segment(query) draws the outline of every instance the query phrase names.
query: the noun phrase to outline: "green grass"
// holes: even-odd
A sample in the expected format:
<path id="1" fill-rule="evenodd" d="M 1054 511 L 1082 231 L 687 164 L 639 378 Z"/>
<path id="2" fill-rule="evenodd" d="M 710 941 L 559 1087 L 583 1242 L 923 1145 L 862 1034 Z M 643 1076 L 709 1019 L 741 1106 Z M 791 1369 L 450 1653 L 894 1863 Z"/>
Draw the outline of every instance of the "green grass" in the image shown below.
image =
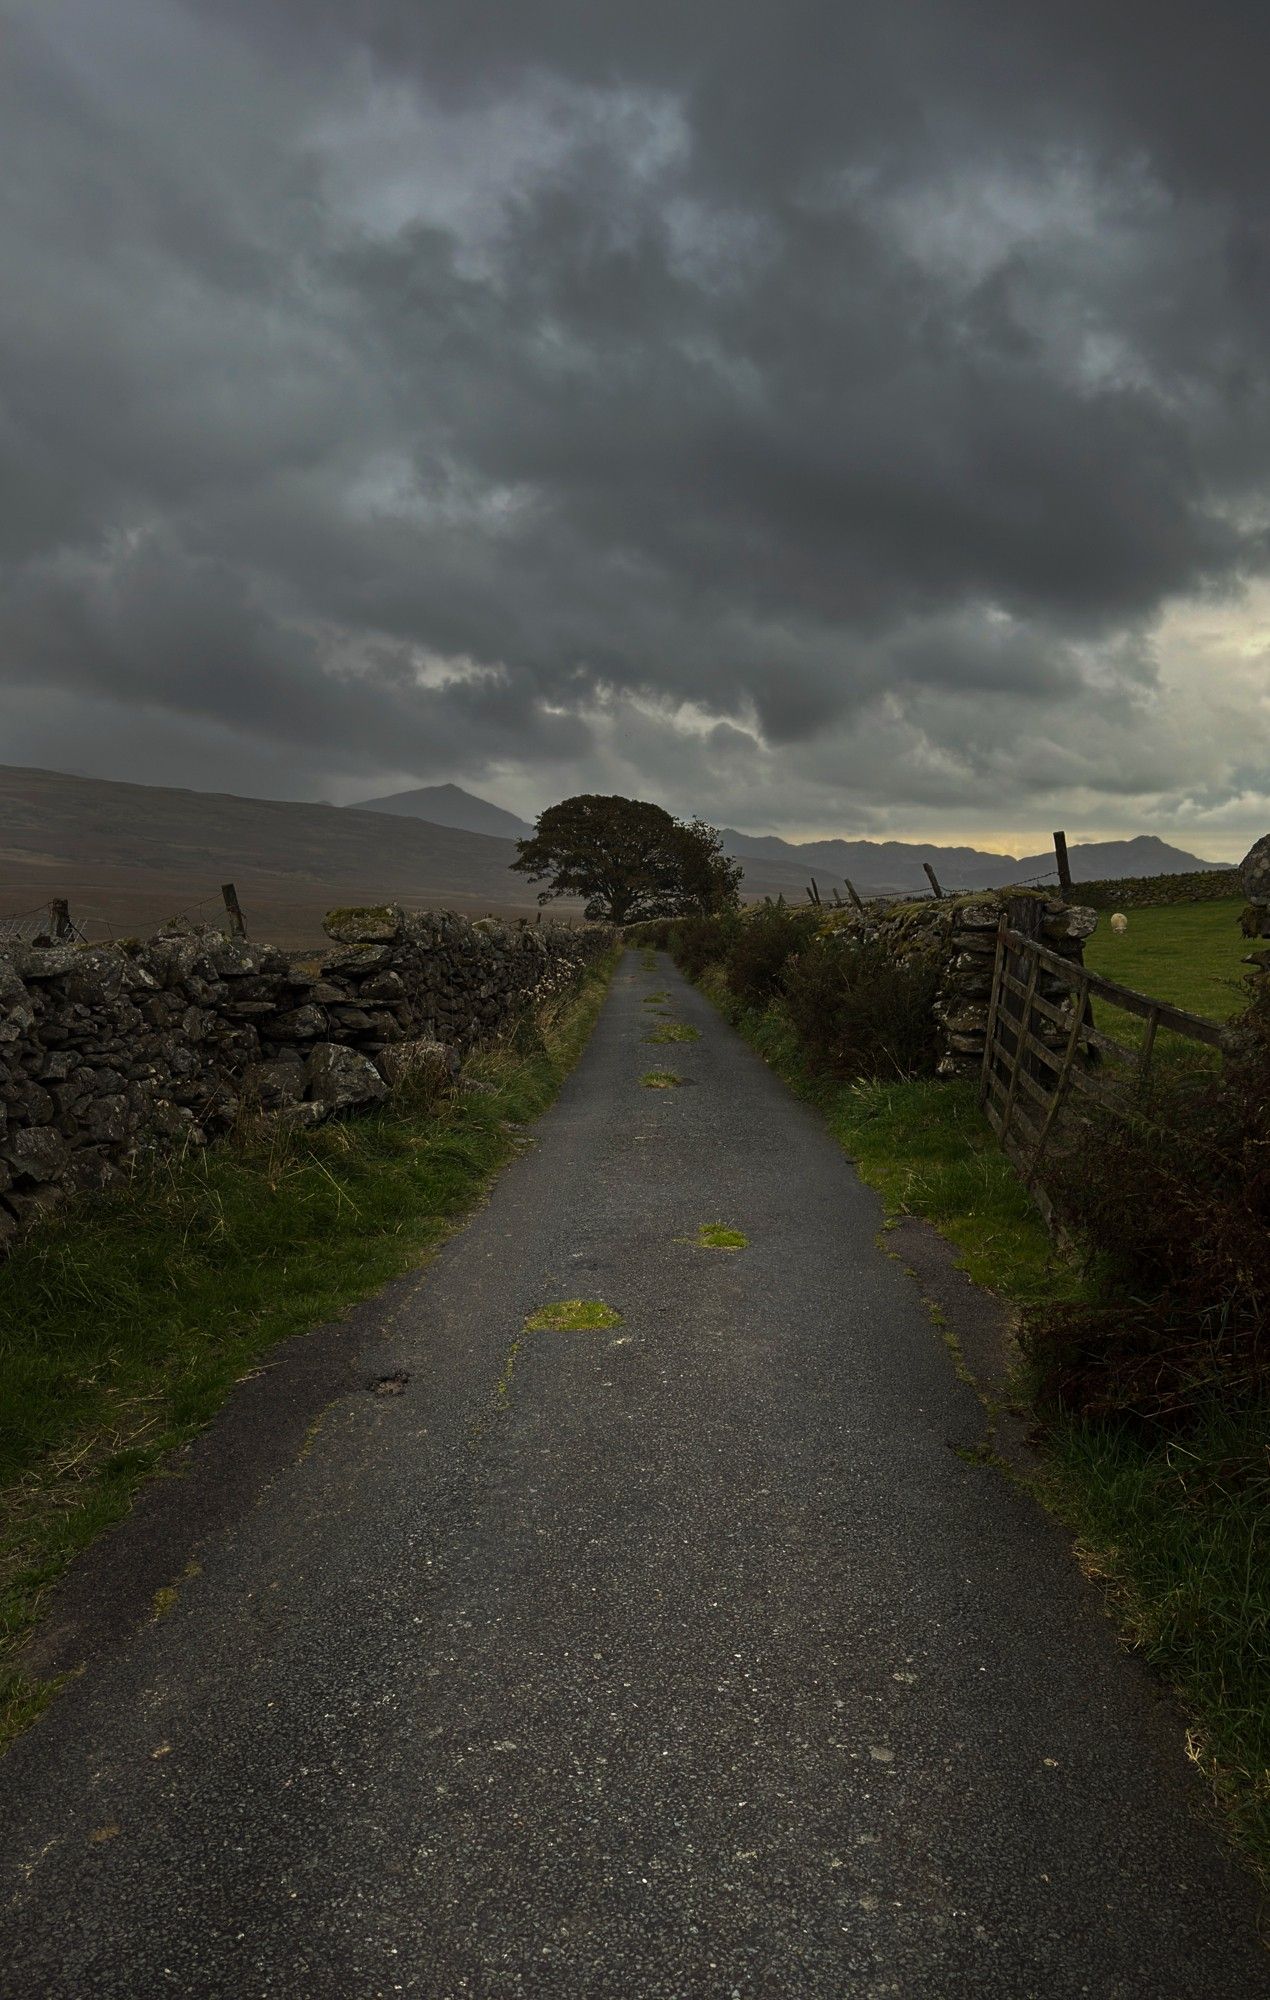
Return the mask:
<path id="1" fill-rule="evenodd" d="M 1270 1467 L 1266 1455 L 1267 1412 L 1217 1412 L 1183 1444 L 1130 1429 L 1066 1419 L 1048 1430 L 1038 1496 L 1074 1528 L 1084 1567 L 1105 1582 L 1124 1634 L 1177 1693 L 1190 1719 L 1188 1746 L 1255 1867 L 1270 1875 Z M 890 1216 L 922 1216 L 948 1237 L 970 1277 L 1020 1307 L 1097 1295 L 1099 1273 L 1058 1252 L 983 1118 L 974 1081 L 842 1082 L 817 1076 L 808 1068 L 793 1029 L 776 1007 L 757 1014 L 739 1008 L 712 967 L 699 983 L 780 1076 L 819 1109 L 864 1179 L 878 1191 Z M 1192 1008 L 1230 1011 L 1221 979 L 1239 954 L 1224 936 L 1232 906 L 1208 904 L 1129 913 L 1139 923 L 1138 958 L 1129 965 L 1103 957 L 1096 969 Z M 1160 956 L 1189 936 L 1200 963 L 1160 976 Z"/>
<path id="2" fill-rule="evenodd" d="M 744 1233 L 731 1226 L 721 1223 L 704 1223 L 699 1226 L 694 1242 L 696 1247 L 727 1251 L 743 1250 L 749 1246 L 749 1239 Z"/>
<path id="3" fill-rule="evenodd" d="M 683 1084 L 684 1079 L 673 1072 L 662 1070 L 650 1070 L 642 1075 L 640 1082 L 645 1088 L 662 1090 L 676 1088 Z"/>
<path id="4" fill-rule="evenodd" d="M 1085 945 L 1085 963 L 1094 971 L 1146 994 L 1214 1020 L 1225 1020 L 1241 1003 L 1240 983 L 1247 969 L 1240 961 L 1252 947 L 1239 930 L 1238 918 L 1245 904 L 1237 899 L 1126 910 L 1128 930 L 1118 938 L 1109 928 L 1109 913 L 1100 913 L 1098 929 Z"/>
<path id="5" fill-rule="evenodd" d="M 916 1215 L 931 1221 L 956 1245 L 962 1265 L 975 1280 L 1021 1303 L 1083 1294 L 1086 1284 L 1069 1259 L 1060 1255 L 986 1123 L 974 1081 L 865 1081 L 845 1083 L 818 1075 L 808 1067 L 791 1024 L 775 1008 L 758 1013 L 737 1008 L 716 975 L 706 974 L 704 989 L 795 1092 L 817 1105 L 862 1177 L 881 1194 L 889 1216 Z"/>
<path id="6" fill-rule="evenodd" d="M 0 1541 L 0 1646 L 7 1658 L 38 1612 L 41 1596 L 79 1550 L 127 1510 L 140 1484 L 214 1416 L 230 1389 L 277 1342 L 327 1320 L 425 1258 L 467 1213 L 516 1146 L 518 1128 L 544 1110 L 585 1043 L 607 987 L 612 962 L 593 972 L 551 1020 L 469 1060 L 464 1073 L 494 1086 L 492 1093 L 459 1093 L 433 1106 L 398 1098 L 385 1110 L 298 1136 L 250 1137 L 139 1173 L 122 1192 L 92 1200 L 19 1244 L 0 1271 L 0 1367 L 5 1383 L 0 1459 L 5 1525 Z M 28 1721 L 47 1693 L 12 1675 L 0 1693 L 11 1727 Z"/>
<path id="7" fill-rule="evenodd" d="M 1195 1722 L 1188 1747 L 1254 1858 L 1270 1868 L 1270 1466 L 1266 1451 L 1270 1409 L 1211 1413 L 1193 1436 L 1156 1443 L 1123 1428 L 1070 1421 L 1055 1426 L 1047 1440 L 1054 1506 L 1076 1533 L 1084 1566 L 1112 1587 L 1126 1633 L 1148 1662 L 1174 1686 Z"/>
<path id="8" fill-rule="evenodd" d="M 652 1029 L 644 1038 L 647 1042 L 656 1044 L 685 1043 L 700 1039 L 700 1031 L 690 1024 L 671 1021 L 667 1021 Z"/>
<path id="9" fill-rule="evenodd" d="M 569 1299 L 552 1302 L 538 1309 L 525 1319 L 525 1331 L 553 1331 L 566 1332 L 603 1330 L 622 1325 L 621 1315 L 602 1300 Z"/>
<path id="10" fill-rule="evenodd" d="M 1240 962 L 1252 945 L 1240 932 L 1238 920 L 1244 905 L 1241 898 L 1211 902 L 1147 907 L 1125 911 L 1129 928 L 1120 937 L 1110 930 L 1110 913 L 1100 913 L 1098 929 L 1085 945 L 1085 964 L 1091 969 L 1152 998 L 1158 998 L 1214 1021 L 1224 1021 L 1247 1004 L 1242 984 L 1247 968 Z M 1132 1048 L 1140 1045 L 1146 1030 L 1145 1020 L 1094 998 L 1094 1024 Z M 1156 1042 L 1160 1052 L 1178 1060 L 1183 1047 L 1191 1060 L 1212 1061 L 1201 1049 L 1163 1031 Z"/>

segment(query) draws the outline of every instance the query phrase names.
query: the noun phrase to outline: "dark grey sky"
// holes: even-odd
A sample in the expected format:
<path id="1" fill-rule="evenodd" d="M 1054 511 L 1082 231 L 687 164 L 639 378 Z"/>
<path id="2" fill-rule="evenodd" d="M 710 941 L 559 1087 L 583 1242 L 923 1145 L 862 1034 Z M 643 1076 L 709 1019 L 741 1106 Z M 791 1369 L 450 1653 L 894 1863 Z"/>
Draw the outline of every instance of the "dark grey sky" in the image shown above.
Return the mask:
<path id="1" fill-rule="evenodd" d="M 450 777 L 530 812 L 567 789 L 631 789 L 750 828 L 1010 839 L 1156 829 L 1212 855 L 1238 854 L 1270 821 L 1270 8 L 1109 0 L 779 0 L 462 0 L 6 0 L 0 59 L 0 757 L 118 776 L 339 800 Z"/>

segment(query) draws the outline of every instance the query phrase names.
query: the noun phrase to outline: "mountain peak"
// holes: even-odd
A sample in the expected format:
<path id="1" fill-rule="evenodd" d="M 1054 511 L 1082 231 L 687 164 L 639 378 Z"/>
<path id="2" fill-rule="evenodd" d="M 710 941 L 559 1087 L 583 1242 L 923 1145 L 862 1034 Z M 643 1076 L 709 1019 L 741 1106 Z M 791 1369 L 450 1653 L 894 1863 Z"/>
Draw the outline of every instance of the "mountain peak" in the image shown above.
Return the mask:
<path id="1" fill-rule="evenodd" d="M 350 809 L 423 819 L 437 825 L 509 839 L 525 839 L 534 831 L 529 824 L 510 812 L 452 783 L 448 782 L 381 797 L 359 801 Z"/>

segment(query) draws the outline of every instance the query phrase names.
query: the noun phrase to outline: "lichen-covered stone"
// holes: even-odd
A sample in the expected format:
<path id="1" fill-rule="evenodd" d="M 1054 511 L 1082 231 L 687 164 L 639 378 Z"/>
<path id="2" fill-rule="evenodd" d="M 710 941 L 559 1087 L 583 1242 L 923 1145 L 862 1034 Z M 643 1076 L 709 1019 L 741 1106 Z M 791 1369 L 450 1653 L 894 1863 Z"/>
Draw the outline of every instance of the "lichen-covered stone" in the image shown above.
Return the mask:
<path id="1" fill-rule="evenodd" d="M 967 930 L 989 930 L 994 931 L 998 928 L 1003 908 L 999 900 L 985 900 L 961 904 L 958 910 L 958 927 Z"/>
<path id="2" fill-rule="evenodd" d="M 65 1138 L 51 1124 L 20 1128 L 7 1134 L 3 1147 L 3 1155 L 16 1182 L 56 1182 L 68 1166 L 69 1152 Z"/>
<path id="3" fill-rule="evenodd" d="M 346 945 L 392 943 L 400 937 L 406 921 L 404 912 L 396 905 L 333 909 L 324 920 L 323 929 L 332 940 Z"/>
<path id="4" fill-rule="evenodd" d="M 1249 902 L 1262 905 L 1270 904 L 1270 833 L 1258 839 L 1241 862 L 1239 872 L 1243 891 Z"/>
<path id="5" fill-rule="evenodd" d="M 242 1078 L 242 1095 L 247 1102 L 263 1109 L 275 1109 L 283 1105 L 300 1101 L 303 1097 L 306 1083 L 305 1065 L 298 1060 L 275 1060 L 253 1064 L 244 1070 Z"/>
<path id="6" fill-rule="evenodd" d="M 311 1040 L 325 1035 L 327 1028 L 327 1017 L 324 1011 L 316 1005 L 307 1004 L 302 1007 L 287 1011 L 275 1017 L 271 1029 L 272 1039 L 279 1041 Z"/>
<path id="7" fill-rule="evenodd" d="M 1048 912 L 1043 925 L 1043 935 L 1046 942 L 1066 940 L 1085 940 L 1096 931 L 1099 919 L 1098 912 L 1091 908 L 1079 905 L 1061 906 L 1057 912 Z"/>
<path id="8" fill-rule="evenodd" d="M 391 1086 L 398 1087 L 409 1082 L 426 1080 L 440 1087 L 457 1076 L 460 1064 L 457 1050 L 433 1037 L 423 1037 L 413 1041 L 398 1043 L 384 1049 L 378 1059 L 379 1068 Z"/>
<path id="9" fill-rule="evenodd" d="M 370 974 L 381 970 L 391 963 L 392 951 L 389 944 L 355 943 L 339 946 L 321 960 L 321 971 L 333 974 Z"/>
<path id="10" fill-rule="evenodd" d="M 60 945 L 26 947 L 15 954 L 15 969 L 23 980 L 28 982 L 62 978 L 75 971 L 79 963 L 82 946 Z"/>
<path id="11" fill-rule="evenodd" d="M 369 1058 L 355 1050 L 335 1042 L 322 1042 L 314 1048 L 306 1065 L 307 1096 L 333 1110 L 349 1109 L 380 1101 L 388 1095 L 388 1088 L 378 1070 Z"/>

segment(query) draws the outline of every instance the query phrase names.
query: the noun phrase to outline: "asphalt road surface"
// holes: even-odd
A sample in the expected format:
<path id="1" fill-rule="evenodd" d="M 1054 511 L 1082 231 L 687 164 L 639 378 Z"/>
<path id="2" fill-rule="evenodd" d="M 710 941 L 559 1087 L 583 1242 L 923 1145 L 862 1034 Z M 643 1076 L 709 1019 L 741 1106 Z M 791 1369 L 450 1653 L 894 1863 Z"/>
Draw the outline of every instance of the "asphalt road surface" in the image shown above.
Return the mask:
<path id="1" fill-rule="evenodd" d="M 893 1995 L 1236 2000 L 1270 1991 L 1254 1889 L 1205 1819 L 1177 1716 L 1125 1654 L 1057 1528 L 1003 1476 L 958 1455 L 984 1426 L 905 1270 L 878 1245 L 880 1211 L 824 1130 L 663 961 L 654 975 L 629 953 L 581 1065 L 483 1208 L 415 1284 L 354 1319 L 359 1381 L 404 1370 L 402 1394 L 346 1393 L 240 1519 L 205 1540 L 170 1612 L 108 1647 L 0 1766 L 4 2000 L 234 1996 L 614 1996 L 614 2000 Z M 606 1301 L 622 1324 L 596 1332 L 523 1332 L 536 1307 L 574 1296 Z M 700 1040 L 650 1046 L 655 987 Z M 746 1234 L 743 1251 L 698 1248 L 698 1225 L 723 1222 Z M 683 1074 L 678 1090 L 640 1087 L 653 1066 Z"/>

